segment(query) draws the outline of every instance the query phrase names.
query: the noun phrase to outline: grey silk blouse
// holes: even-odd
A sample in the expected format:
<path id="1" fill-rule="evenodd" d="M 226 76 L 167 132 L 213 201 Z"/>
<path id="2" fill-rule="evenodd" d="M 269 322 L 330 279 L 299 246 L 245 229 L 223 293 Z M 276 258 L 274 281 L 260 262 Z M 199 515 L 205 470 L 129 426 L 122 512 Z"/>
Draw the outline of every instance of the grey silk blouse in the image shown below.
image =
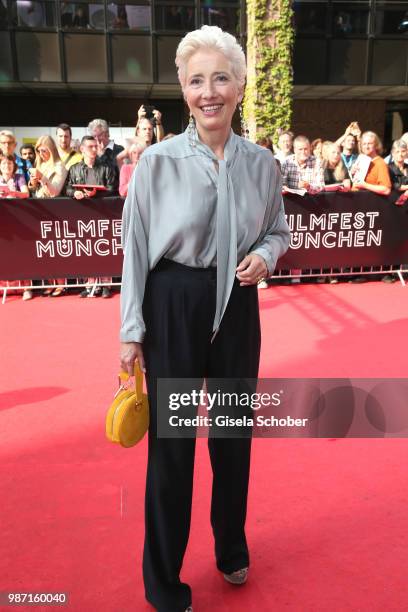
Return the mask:
<path id="1" fill-rule="evenodd" d="M 124 253 L 121 299 L 121 314 L 122 322 L 120 338 L 124 342 L 143 342 L 145 327 L 142 314 L 142 306 L 147 275 L 162 257 L 193 267 L 217 266 L 217 296 L 213 332 L 217 331 L 226 308 L 236 273 L 236 267 L 249 252 L 263 256 L 271 276 L 278 258 L 286 252 L 289 244 L 289 229 L 285 219 L 281 191 L 281 176 L 271 152 L 242 138 L 231 132 L 224 149 L 224 160 L 218 160 L 213 151 L 199 140 L 196 132 L 191 135 L 187 131 L 179 135 L 149 147 L 143 154 L 133 174 L 124 207 L 122 222 L 122 242 Z"/>

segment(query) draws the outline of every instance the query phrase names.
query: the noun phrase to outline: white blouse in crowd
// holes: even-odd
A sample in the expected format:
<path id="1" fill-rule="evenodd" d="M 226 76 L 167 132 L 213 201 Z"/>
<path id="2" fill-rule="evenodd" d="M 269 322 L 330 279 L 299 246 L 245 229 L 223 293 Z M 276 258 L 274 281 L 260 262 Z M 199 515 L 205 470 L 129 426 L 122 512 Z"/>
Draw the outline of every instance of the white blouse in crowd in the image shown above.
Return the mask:
<path id="1" fill-rule="evenodd" d="M 289 231 L 283 209 L 281 176 L 271 152 L 240 137 L 231 132 L 224 149 L 224 160 L 218 160 L 213 151 L 199 140 L 196 131 L 191 135 L 187 129 L 184 133 L 149 147 L 143 154 L 133 174 L 124 207 L 122 222 L 122 242 L 124 253 L 121 298 L 121 313 L 122 321 L 120 339 L 124 342 L 143 342 L 145 331 L 142 309 L 146 280 L 149 273 L 163 257 L 188 266 L 204 268 L 217 265 L 217 285 L 216 310 L 213 327 L 214 333 L 218 329 L 233 286 L 237 266 L 248 253 L 255 253 L 263 257 L 267 265 L 269 276 L 273 273 L 278 258 L 287 251 L 289 243 Z"/>

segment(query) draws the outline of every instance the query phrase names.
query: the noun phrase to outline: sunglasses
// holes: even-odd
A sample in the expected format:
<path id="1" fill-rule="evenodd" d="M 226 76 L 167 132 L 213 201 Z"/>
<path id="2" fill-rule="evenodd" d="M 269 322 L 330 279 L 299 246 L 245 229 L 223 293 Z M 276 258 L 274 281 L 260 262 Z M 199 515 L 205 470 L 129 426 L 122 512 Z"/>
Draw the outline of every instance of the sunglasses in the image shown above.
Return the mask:
<path id="1" fill-rule="evenodd" d="M 40 153 L 47 153 L 48 151 L 48 149 L 46 148 L 37 148 L 36 151 Z"/>

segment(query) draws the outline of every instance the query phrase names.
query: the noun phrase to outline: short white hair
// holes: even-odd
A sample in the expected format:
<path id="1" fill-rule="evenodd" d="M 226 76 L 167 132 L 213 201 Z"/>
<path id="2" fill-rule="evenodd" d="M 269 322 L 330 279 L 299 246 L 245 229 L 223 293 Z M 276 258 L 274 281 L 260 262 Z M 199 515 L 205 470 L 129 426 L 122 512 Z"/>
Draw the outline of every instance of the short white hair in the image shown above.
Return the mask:
<path id="1" fill-rule="evenodd" d="M 178 77 L 183 90 L 185 86 L 186 74 L 186 66 L 190 58 L 198 51 L 202 49 L 211 49 L 223 53 L 226 58 L 231 62 L 233 74 L 237 80 L 240 87 L 245 86 L 246 74 L 246 61 L 244 52 L 242 48 L 234 37 L 217 26 L 212 26 L 204 25 L 200 29 L 190 32 L 182 39 L 177 48 L 175 61 L 178 72 Z"/>
<path id="2" fill-rule="evenodd" d="M 109 133 L 109 126 L 106 120 L 97 118 L 97 119 L 92 120 L 88 125 L 88 132 L 93 135 L 93 133 L 96 129 L 100 129 Z"/>

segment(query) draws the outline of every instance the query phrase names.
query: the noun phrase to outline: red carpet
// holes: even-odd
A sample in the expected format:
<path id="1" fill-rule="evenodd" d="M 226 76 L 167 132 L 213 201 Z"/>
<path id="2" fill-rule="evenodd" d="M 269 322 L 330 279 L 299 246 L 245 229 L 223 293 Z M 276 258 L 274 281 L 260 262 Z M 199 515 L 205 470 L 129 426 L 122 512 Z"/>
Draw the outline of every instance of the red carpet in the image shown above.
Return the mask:
<path id="1" fill-rule="evenodd" d="M 25 303 L 13 296 L 0 309 L 2 347 L 0 377 L 1 526 L 0 590 L 70 592 L 70 604 L 64 608 L 73 612 L 134 612 L 151 610 L 144 601 L 140 570 L 142 543 L 146 441 L 134 449 L 124 450 L 105 442 L 103 424 L 105 411 L 116 383 L 118 316 L 119 300 L 80 300 L 74 295 L 56 299 L 37 299 Z M 227 612 L 265 611 L 405 611 L 408 607 L 406 569 L 408 565 L 406 496 L 407 484 L 407 440 L 254 440 L 248 523 L 248 537 L 253 560 L 247 587 L 237 589 L 225 583 L 215 569 L 209 523 L 210 468 L 204 439 L 198 441 L 192 529 L 182 577 L 192 584 L 195 612 L 217 609 Z M 263 333 L 261 376 L 298 377 L 408 377 L 405 347 L 408 331 L 408 287 L 371 283 L 363 285 L 276 287 L 260 292 Z M 48 606 L 22 607 L 18 610 L 51 610 Z"/>

